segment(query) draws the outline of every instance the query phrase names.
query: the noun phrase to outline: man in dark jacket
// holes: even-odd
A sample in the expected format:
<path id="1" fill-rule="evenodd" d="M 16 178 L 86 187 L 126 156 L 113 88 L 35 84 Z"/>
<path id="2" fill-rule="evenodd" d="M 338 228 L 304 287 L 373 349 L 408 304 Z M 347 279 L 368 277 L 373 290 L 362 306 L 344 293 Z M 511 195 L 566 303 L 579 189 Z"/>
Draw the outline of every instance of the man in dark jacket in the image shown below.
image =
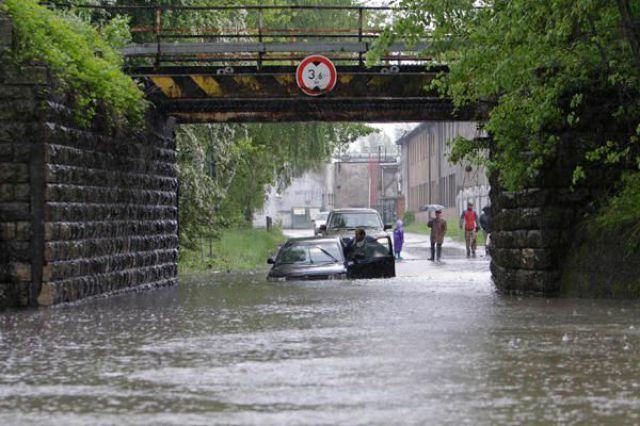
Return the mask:
<path id="1" fill-rule="evenodd" d="M 369 236 L 367 236 L 365 231 L 362 227 L 355 230 L 355 234 L 354 238 L 350 239 L 345 246 L 345 254 L 348 260 L 353 260 L 356 258 L 364 258 L 365 254 L 365 247 L 367 243 L 375 242 L 375 239 Z"/>
<path id="2" fill-rule="evenodd" d="M 490 206 L 486 206 L 482 208 L 482 213 L 479 219 L 480 225 L 485 232 L 485 233 L 489 233 L 491 232 L 490 227 L 491 229 L 491 208 Z"/>
<path id="3" fill-rule="evenodd" d="M 486 206 L 482 208 L 482 213 L 479 219 L 479 223 L 483 230 L 485 238 L 485 255 L 490 255 L 490 244 L 491 222 L 491 206 Z"/>
<path id="4" fill-rule="evenodd" d="M 438 210 L 435 213 L 435 219 L 430 219 L 427 225 L 431 230 L 430 240 L 431 246 L 431 256 L 429 260 L 432 261 L 436 260 L 439 262 L 441 258 L 442 251 L 442 247 L 447 229 L 447 222 L 441 216 L 442 211 Z"/>

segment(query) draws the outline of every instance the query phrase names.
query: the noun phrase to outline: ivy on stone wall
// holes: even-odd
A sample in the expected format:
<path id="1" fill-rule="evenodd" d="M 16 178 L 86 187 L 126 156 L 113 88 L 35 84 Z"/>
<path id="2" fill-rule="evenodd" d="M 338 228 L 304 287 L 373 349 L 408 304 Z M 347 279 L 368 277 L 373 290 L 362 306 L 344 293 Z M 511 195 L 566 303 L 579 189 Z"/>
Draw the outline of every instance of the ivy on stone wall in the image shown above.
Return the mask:
<path id="1" fill-rule="evenodd" d="M 119 17 L 108 23 L 101 34 L 94 28 L 79 17 L 70 13 L 60 14 L 39 5 L 36 0 L 6 0 L 2 6 L 1 13 L 7 13 L 12 19 L 14 34 L 14 45 L 10 53 L 14 63 L 18 66 L 29 63 L 40 63 L 48 66 L 55 78 L 56 89 L 72 100 L 76 120 L 83 125 L 89 125 L 99 110 L 105 109 L 106 113 L 102 119 L 110 119 L 115 125 L 139 124 L 143 122 L 146 105 L 141 91 L 131 79 L 121 71 L 123 61 L 120 55 L 114 48 L 126 43 L 128 31 L 126 18 Z"/>

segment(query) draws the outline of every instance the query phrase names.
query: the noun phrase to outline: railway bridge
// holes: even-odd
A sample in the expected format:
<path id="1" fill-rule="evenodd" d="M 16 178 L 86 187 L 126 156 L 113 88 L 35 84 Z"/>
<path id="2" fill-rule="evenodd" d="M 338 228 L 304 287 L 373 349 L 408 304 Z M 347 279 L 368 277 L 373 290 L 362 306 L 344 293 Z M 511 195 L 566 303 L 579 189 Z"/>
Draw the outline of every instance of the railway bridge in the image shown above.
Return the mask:
<path id="1" fill-rule="evenodd" d="M 454 112 L 450 102 L 439 97 L 430 86 L 432 80 L 448 67 L 436 64 L 425 52 L 429 47 L 421 43 L 410 47 L 402 43 L 393 43 L 377 65 L 367 66 L 365 58 L 381 33 L 379 23 L 392 18 L 398 9 L 383 7 L 273 5 L 269 6 L 239 6 L 125 7 L 104 9 L 120 12 L 141 12 L 154 19 L 149 26 L 134 28 L 134 34 L 141 40 L 153 40 L 132 45 L 124 49 L 128 74 L 144 83 L 148 98 L 166 114 L 176 117 L 179 122 L 334 121 L 405 121 L 471 119 L 475 112 L 470 109 Z M 322 55 L 335 64 L 336 80 L 333 89 L 311 97 L 301 90 L 296 80 L 296 70 L 301 61 L 310 55 Z M 180 15 L 193 13 L 228 17 L 241 12 L 245 23 L 255 25 L 241 28 L 200 28 L 196 30 L 171 26 Z M 323 23 L 321 28 L 270 27 L 265 24 L 265 15 L 273 13 L 295 15 L 302 21 L 311 19 Z M 351 25 L 345 29 L 330 22 L 339 15 L 339 22 L 347 22 Z"/>
<path id="2" fill-rule="evenodd" d="M 402 10 L 386 7 L 300 6 L 124 6 L 120 5 L 80 6 L 57 2 L 57 7 L 73 7 L 103 15 L 126 14 L 132 15 L 134 42 L 123 50 L 126 72 L 139 81 L 152 105 L 151 132 L 125 128 L 115 132 L 96 123 L 90 130 L 77 128 L 66 112 L 64 99 L 51 97 L 46 89 L 51 83 L 45 68 L 31 65 L 17 74 L 1 64 L 0 97 L 0 223 L 2 230 L 0 265 L 0 307 L 50 305 L 102 294 L 177 283 L 178 207 L 174 126 L 184 123 L 315 121 L 394 122 L 440 120 L 481 121 L 487 112 L 484 106 L 455 110 L 449 100 L 440 98 L 429 83 L 448 68 L 429 57 L 427 45 L 391 44 L 377 64 L 369 67 L 365 60 L 381 33 L 381 26 Z M 526 225 L 511 219 L 507 232 L 525 230 L 522 244 L 504 243 L 505 263 L 494 262 L 494 276 L 500 289 L 553 293 L 556 279 L 549 242 L 540 232 L 545 214 L 544 206 L 526 202 L 530 210 Z M 267 25 L 269 15 L 297 15 L 299 22 L 323 22 L 322 28 Z M 306 83 L 302 62 L 312 56 L 311 69 L 332 73 L 331 85 Z M 0 23 L 0 47 L 12 47 L 12 23 L 5 17 Z M 523 195 L 494 214 L 511 217 L 529 196 Z M 196 29 L 184 25 L 185 17 L 201 16 Z M 347 28 L 336 27 L 335 22 L 346 20 L 354 23 Z"/>

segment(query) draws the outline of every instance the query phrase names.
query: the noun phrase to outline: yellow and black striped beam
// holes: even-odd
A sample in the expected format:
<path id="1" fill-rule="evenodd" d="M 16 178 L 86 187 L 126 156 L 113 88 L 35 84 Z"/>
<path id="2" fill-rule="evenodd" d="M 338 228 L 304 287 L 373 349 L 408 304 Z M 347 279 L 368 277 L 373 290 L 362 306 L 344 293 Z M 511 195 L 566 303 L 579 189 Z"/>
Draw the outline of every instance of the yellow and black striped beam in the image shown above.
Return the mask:
<path id="1" fill-rule="evenodd" d="M 130 74 L 145 83 L 147 96 L 160 110 L 175 117 L 181 122 L 239 122 L 262 121 L 411 121 L 434 120 L 465 120 L 477 118 L 477 110 L 454 111 L 449 101 L 440 99 L 430 84 L 444 68 L 428 70 L 421 66 L 413 66 L 392 69 L 381 67 L 369 69 L 354 67 L 339 67 L 336 87 L 333 91 L 320 97 L 308 97 L 296 86 L 294 66 L 276 66 L 258 70 L 254 67 L 216 68 L 190 67 L 137 68 L 129 70 Z"/>

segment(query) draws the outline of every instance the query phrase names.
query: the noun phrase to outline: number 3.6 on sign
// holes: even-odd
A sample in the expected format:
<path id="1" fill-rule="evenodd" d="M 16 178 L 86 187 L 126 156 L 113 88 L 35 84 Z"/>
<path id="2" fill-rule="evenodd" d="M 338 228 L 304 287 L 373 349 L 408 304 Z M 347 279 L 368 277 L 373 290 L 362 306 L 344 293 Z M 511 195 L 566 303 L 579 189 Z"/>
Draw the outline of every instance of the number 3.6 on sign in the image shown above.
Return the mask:
<path id="1" fill-rule="evenodd" d="M 296 71 L 296 81 L 301 90 L 306 94 L 312 96 L 318 96 L 330 92 L 335 86 L 337 78 L 336 68 L 332 62 L 327 58 L 321 55 L 311 55 L 303 60 L 299 65 Z"/>

